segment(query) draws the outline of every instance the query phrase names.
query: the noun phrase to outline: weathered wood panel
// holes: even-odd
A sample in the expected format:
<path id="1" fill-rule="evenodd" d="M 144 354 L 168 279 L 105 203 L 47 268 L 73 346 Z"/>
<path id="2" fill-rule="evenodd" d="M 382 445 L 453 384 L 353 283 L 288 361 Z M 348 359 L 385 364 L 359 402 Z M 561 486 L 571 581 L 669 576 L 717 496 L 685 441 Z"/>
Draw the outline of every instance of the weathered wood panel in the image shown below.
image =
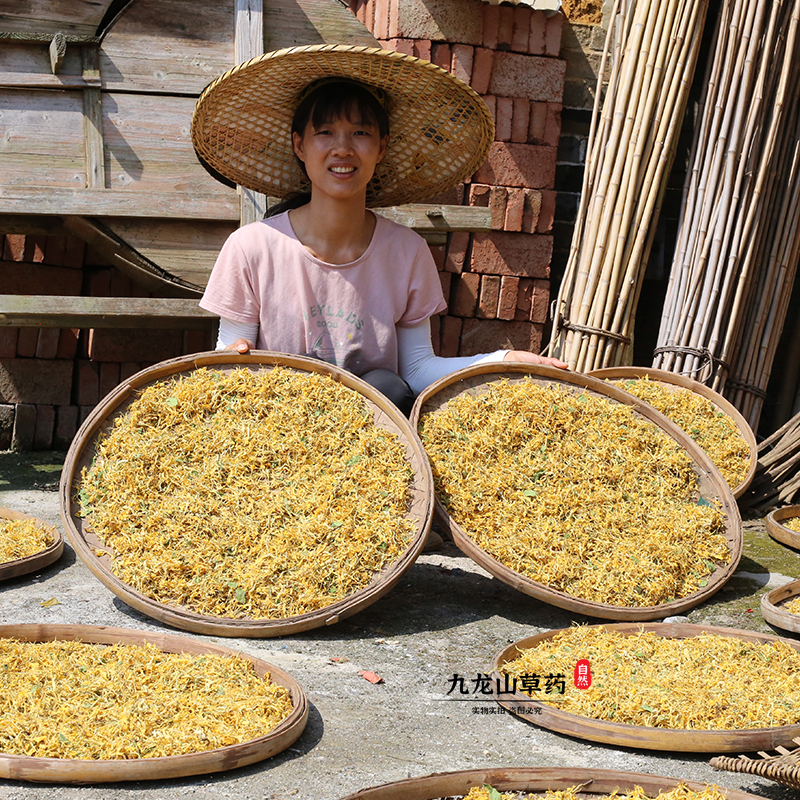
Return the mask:
<path id="1" fill-rule="evenodd" d="M 3 42 L 0 46 L 0 81 L 5 85 L 10 85 L 10 75 L 26 76 L 30 83 L 35 78 L 41 79 L 47 76 L 54 78 L 50 68 L 50 63 L 47 43 L 35 43 Z M 59 69 L 58 76 L 62 78 L 68 76 L 79 77 L 82 71 L 81 62 L 81 47 L 77 45 L 69 45 L 64 60 Z"/>
<path id="2" fill-rule="evenodd" d="M 216 0 L 136 0 L 119 18 L 104 39 L 101 51 L 101 70 L 104 88 L 111 90 L 140 91 L 197 95 L 213 79 L 234 65 L 234 3 Z"/>
<path id="3" fill-rule="evenodd" d="M 265 52 L 295 46 L 330 43 L 340 43 L 374 47 L 380 46 L 378 42 L 363 24 L 339 0 L 296 0 L 292 3 L 285 0 L 264 0 L 264 28 Z"/>
<path id="4" fill-rule="evenodd" d="M 2 165 L 0 181 L 4 187 L 76 188 L 84 186 L 86 181 L 84 152 L 83 99 L 81 92 L 0 90 L 0 158 Z"/>
<path id="5" fill-rule="evenodd" d="M 0 30 L 30 33 L 54 33 L 58 31 L 80 35 L 94 35 L 96 29 L 110 4 L 110 0 L 0 0 Z"/>

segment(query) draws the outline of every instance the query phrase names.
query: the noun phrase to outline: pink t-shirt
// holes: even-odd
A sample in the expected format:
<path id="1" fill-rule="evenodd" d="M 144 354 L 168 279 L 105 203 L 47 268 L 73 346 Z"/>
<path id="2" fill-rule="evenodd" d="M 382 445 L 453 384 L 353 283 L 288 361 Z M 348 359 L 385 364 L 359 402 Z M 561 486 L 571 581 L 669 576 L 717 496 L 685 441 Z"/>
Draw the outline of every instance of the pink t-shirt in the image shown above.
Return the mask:
<path id="1" fill-rule="evenodd" d="M 331 265 L 316 258 L 297 240 L 286 213 L 241 227 L 228 238 L 216 261 L 200 306 L 208 311 L 237 322 L 259 324 L 258 349 L 313 356 L 360 375 L 378 367 L 398 370 L 396 326 L 412 326 L 447 308 L 435 265 L 426 241 L 410 229 L 378 215 L 372 241 L 360 259 L 344 265 Z"/>

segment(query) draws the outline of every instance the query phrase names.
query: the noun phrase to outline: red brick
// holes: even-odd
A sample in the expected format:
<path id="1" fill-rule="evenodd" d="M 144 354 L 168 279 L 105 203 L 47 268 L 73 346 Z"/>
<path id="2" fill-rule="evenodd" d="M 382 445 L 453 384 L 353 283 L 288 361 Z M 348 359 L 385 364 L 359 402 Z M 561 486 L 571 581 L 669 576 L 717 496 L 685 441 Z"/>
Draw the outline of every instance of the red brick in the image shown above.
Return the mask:
<path id="1" fill-rule="evenodd" d="M 77 368 L 77 400 L 79 405 L 86 405 L 93 406 L 97 404 L 100 398 L 99 387 L 99 364 L 89 361 L 81 359 L 76 362 Z"/>
<path id="2" fill-rule="evenodd" d="M 526 143 L 528 139 L 528 134 L 531 102 L 524 98 L 514 98 L 513 105 L 513 116 L 510 140 L 517 143 Z"/>
<path id="3" fill-rule="evenodd" d="M 514 320 L 530 320 L 531 303 L 534 285 L 534 280 L 529 278 L 520 278 L 518 286 L 516 312 L 515 310 Z"/>
<path id="4" fill-rule="evenodd" d="M 60 334 L 60 329 L 56 328 L 41 328 L 38 333 L 36 352 L 35 354 L 37 358 L 50 359 L 56 359 Z"/>
<path id="5" fill-rule="evenodd" d="M 444 268 L 447 272 L 458 273 L 462 273 L 470 245 L 470 234 L 466 232 L 455 232 L 451 234 Z"/>
<path id="6" fill-rule="evenodd" d="M 113 269 L 110 274 L 109 294 L 113 297 L 130 297 L 132 292 L 132 282 L 129 277 L 117 269 Z"/>
<path id="7" fill-rule="evenodd" d="M 387 41 L 384 48 L 412 56 L 415 56 L 414 47 L 414 41 L 410 39 L 392 38 Z"/>
<path id="8" fill-rule="evenodd" d="M 534 10 L 531 17 L 529 35 L 528 52 L 533 55 L 545 55 L 547 19 L 545 12 L 540 10 Z"/>
<path id="9" fill-rule="evenodd" d="M 462 205 L 465 193 L 465 187 L 463 183 L 460 183 L 455 186 L 431 198 L 427 199 L 421 202 L 433 204 L 458 205 Z"/>
<path id="10" fill-rule="evenodd" d="M 474 49 L 473 59 L 472 74 L 470 84 L 475 91 L 482 95 L 487 94 L 491 78 L 492 68 L 494 56 L 494 50 L 483 47 L 478 47 Z"/>
<path id="11" fill-rule="evenodd" d="M 52 446 L 55 423 L 55 407 L 51 405 L 42 405 L 40 404 L 35 406 L 36 410 L 35 426 L 32 449 L 37 450 L 49 450 Z"/>
<path id="12" fill-rule="evenodd" d="M 492 95 L 487 95 L 482 97 L 483 100 L 486 105 L 493 120 L 496 125 L 496 98 Z"/>
<path id="13" fill-rule="evenodd" d="M 474 316 L 477 305 L 480 286 L 480 276 L 472 273 L 463 273 L 454 280 L 454 284 L 451 290 L 452 302 L 449 311 L 453 316 L 464 317 L 470 317 Z"/>
<path id="14" fill-rule="evenodd" d="M 453 273 L 443 271 L 438 273 L 440 281 L 443 296 L 448 305 L 450 305 L 450 295 L 452 284 Z"/>
<path id="15" fill-rule="evenodd" d="M 486 320 L 469 319 L 464 320 L 461 338 L 460 355 L 465 356 L 477 355 L 491 352 L 501 349 L 527 350 L 537 352 L 541 345 L 542 330 L 530 322 L 520 321 Z"/>
<path id="16" fill-rule="evenodd" d="M 430 318 L 431 340 L 434 354 L 438 356 L 441 354 L 440 338 L 441 330 L 441 315 L 434 315 Z"/>
<path id="17" fill-rule="evenodd" d="M 104 362 L 99 365 L 99 397 L 102 399 L 117 387 L 120 382 L 120 367 L 118 363 L 110 362 Z"/>
<path id="18" fill-rule="evenodd" d="M 184 354 L 189 354 L 208 351 L 214 349 L 215 341 L 212 341 L 213 335 L 210 330 L 189 330 L 184 332 L 183 339 L 183 347 L 182 349 Z"/>
<path id="19" fill-rule="evenodd" d="M 0 358 L 12 358 L 16 355 L 17 343 L 19 329 L 14 327 L 4 327 L 0 326 Z"/>
<path id="20" fill-rule="evenodd" d="M 182 355 L 182 331 L 149 329 L 94 329 L 90 332 L 88 353 L 91 360 L 99 362 L 111 361 L 118 362 L 147 360 L 154 363 Z"/>
<path id="21" fill-rule="evenodd" d="M 514 16 L 514 6 L 500 6 L 500 11 L 498 27 L 498 33 L 497 50 L 507 50 L 511 49 L 513 38 Z"/>
<path id="22" fill-rule="evenodd" d="M 33 236 L 29 235 L 25 237 L 25 249 L 24 260 L 28 262 L 37 263 L 41 263 L 44 261 L 46 240 L 47 236 Z"/>
<path id="23" fill-rule="evenodd" d="M 84 256 L 84 266 L 91 267 L 107 267 L 109 262 L 107 258 L 90 246 L 87 245 Z"/>
<path id="24" fill-rule="evenodd" d="M 478 306 L 475 316 L 484 319 L 493 319 L 497 317 L 497 313 L 501 280 L 499 276 L 483 275 L 481 279 L 481 285 Z"/>
<path id="25" fill-rule="evenodd" d="M 504 275 L 501 279 L 497 317 L 504 320 L 513 320 L 516 313 L 519 278 Z"/>
<path id="26" fill-rule="evenodd" d="M 531 188 L 550 188 L 554 187 L 557 148 L 538 145 L 523 144 L 510 142 L 494 142 L 491 146 L 486 161 L 479 167 L 474 176 L 474 181 L 494 185 Z"/>
<path id="27" fill-rule="evenodd" d="M 531 143 L 543 144 L 544 140 L 548 111 L 548 103 L 530 103 L 530 117 L 528 135 L 528 141 Z"/>
<path id="28" fill-rule="evenodd" d="M 357 18 L 360 22 L 365 23 L 366 21 L 366 16 L 365 12 L 366 6 L 366 0 L 356 0 L 355 4 L 351 7 Z"/>
<path id="29" fill-rule="evenodd" d="M 78 425 L 81 426 L 88 416 L 94 410 L 95 406 L 78 406 Z"/>
<path id="30" fill-rule="evenodd" d="M 429 40 L 412 40 L 414 43 L 414 51 L 413 55 L 419 58 L 429 61 L 431 60 L 432 46 L 432 42 Z"/>
<path id="31" fill-rule="evenodd" d="M 375 12 L 373 34 L 376 38 L 383 40 L 390 38 L 389 27 L 389 0 L 375 0 Z"/>
<path id="32" fill-rule="evenodd" d="M 13 358 L 0 360 L 0 403 L 27 403 L 53 405 L 69 403 L 71 394 L 73 367 L 73 362 L 60 360 L 30 359 Z"/>
<path id="33" fill-rule="evenodd" d="M 541 206 L 536 228 L 536 233 L 546 233 L 552 231 L 554 221 L 556 201 L 556 192 L 553 190 L 544 190 L 541 194 Z"/>
<path id="34" fill-rule="evenodd" d="M 507 142 L 511 140 L 514 105 L 514 100 L 510 97 L 497 97 L 496 112 L 496 130 L 495 137 L 496 141 Z"/>
<path id="35" fill-rule="evenodd" d="M 547 19 L 547 23 L 545 41 L 545 54 L 549 56 L 558 56 L 560 52 L 562 32 L 563 14 L 559 13 L 555 13 Z"/>
<path id="36" fill-rule="evenodd" d="M 532 101 L 555 102 L 562 102 L 566 62 L 558 59 L 506 52 L 497 51 L 494 57 L 489 92 L 499 96 L 522 96 Z"/>
<path id="37" fill-rule="evenodd" d="M 56 409 L 56 419 L 53 440 L 53 448 L 65 450 L 68 449 L 78 429 L 78 407 L 75 405 L 59 405 Z"/>
<path id="38" fill-rule="evenodd" d="M 548 103 L 546 106 L 545 123 L 543 134 L 543 143 L 555 147 L 559 144 L 561 129 L 561 120 L 562 104 L 558 103 Z"/>
<path id="39" fill-rule="evenodd" d="M 441 319 L 441 338 L 440 355 L 444 357 L 454 357 L 459 355 L 460 336 L 463 322 L 461 318 L 447 315 Z"/>
<path id="40" fill-rule="evenodd" d="M 474 49 L 471 45 L 457 44 L 453 44 L 451 50 L 451 66 L 450 71 L 461 80 L 468 84 L 471 82 L 474 57 Z"/>
<path id="41" fill-rule="evenodd" d="M 12 437 L 11 449 L 19 452 L 32 450 L 35 432 L 36 418 L 36 405 L 28 403 L 20 403 L 15 405 L 15 413 Z"/>
<path id="42" fill-rule="evenodd" d="M 514 9 L 513 29 L 511 47 L 512 51 L 523 53 L 527 53 L 529 44 L 532 9 L 528 6 L 524 5 L 518 5 Z"/>
<path id="43" fill-rule="evenodd" d="M 69 236 L 66 240 L 63 263 L 63 266 L 73 268 L 82 268 L 83 262 L 86 246 L 85 242 L 73 236 Z"/>
<path id="44" fill-rule="evenodd" d="M 483 9 L 483 30 L 482 37 L 484 47 L 495 50 L 498 44 L 498 38 L 500 11 L 499 6 L 485 5 Z"/>
<path id="45" fill-rule="evenodd" d="M 524 211 L 525 190 L 520 188 L 509 188 L 507 191 L 507 203 L 503 229 L 507 231 L 521 231 Z"/>
<path id="46" fill-rule="evenodd" d="M 0 404 L 0 451 L 9 450 L 11 445 L 15 412 L 15 406 L 10 404 Z"/>
<path id="47" fill-rule="evenodd" d="M 28 264 L 17 266 L 15 265 L 3 270 L 2 290 L 4 294 L 65 295 L 71 296 L 80 294 L 82 277 L 80 271 L 69 268 L 36 264 Z"/>
<path id="48" fill-rule="evenodd" d="M 550 282 L 543 280 L 534 280 L 533 284 L 530 315 L 531 322 L 544 324 L 548 319 L 549 315 L 550 293 Z"/>
<path id="49" fill-rule="evenodd" d="M 443 270 L 446 256 L 446 245 L 428 245 L 438 271 Z"/>
<path id="50" fill-rule="evenodd" d="M 26 358 L 31 358 L 35 356 L 38 342 L 38 338 L 39 328 L 35 327 L 20 327 L 17 341 L 17 355 Z"/>
<path id="51" fill-rule="evenodd" d="M 25 249 L 25 243 L 26 237 L 22 234 L 6 234 L 5 237 L 3 252 L 3 260 L 10 261 L 24 261 Z"/>
<path id="52" fill-rule="evenodd" d="M 449 72 L 451 63 L 451 48 L 449 44 L 445 43 L 436 43 L 432 45 L 432 54 L 431 61 Z"/>
<path id="53" fill-rule="evenodd" d="M 474 183 L 470 185 L 469 194 L 469 205 L 476 207 L 488 207 L 492 187 L 488 185 Z"/>
<path id="54" fill-rule="evenodd" d="M 507 204 L 508 193 L 506 188 L 501 186 L 491 186 L 489 209 L 490 207 L 492 222 L 492 229 L 499 231 L 503 230 Z"/>
<path id="55" fill-rule="evenodd" d="M 389 9 L 388 18 L 388 38 L 394 38 L 399 36 L 398 6 L 400 1 L 402 0 L 388 0 Z"/>
<path id="56" fill-rule="evenodd" d="M 89 294 L 92 296 L 98 296 L 105 297 L 110 296 L 111 286 L 111 277 L 112 269 L 108 268 L 94 272 L 89 279 Z"/>
<path id="57" fill-rule="evenodd" d="M 534 189 L 524 189 L 524 209 L 522 223 L 522 231 L 526 233 L 543 232 L 537 229 L 540 213 L 542 201 L 542 191 Z"/>
<path id="58" fill-rule="evenodd" d="M 549 269 L 552 252 L 552 237 L 509 232 L 475 233 L 472 250 L 471 271 L 483 274 L 508 275 L 520 277 L 549 278 Z"/>
<path id="59" fill-rule="evenodd" d="M 56 354 L 56 358 L 65 359 L 73 359 L 77 353 L 78 338 L 80 334 L 80 329 L 60 329 L 59 341 Z"/>
<path id="60" fill-rule="evenodd" d="M 44 263 L 58 266 L 62 266 L 64 262 L 66 243 L 66 235 L 47 235 L 44 247 Z"/>

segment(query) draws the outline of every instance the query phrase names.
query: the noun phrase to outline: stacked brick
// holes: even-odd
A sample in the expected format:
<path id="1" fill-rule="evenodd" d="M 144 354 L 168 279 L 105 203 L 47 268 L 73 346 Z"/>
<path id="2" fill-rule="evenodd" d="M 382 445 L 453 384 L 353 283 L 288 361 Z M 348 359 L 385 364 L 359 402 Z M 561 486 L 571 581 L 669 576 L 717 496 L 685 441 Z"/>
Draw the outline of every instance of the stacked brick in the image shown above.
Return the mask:
<path id="1" fill-rule="evenodd" d="M 0 326 L 0 451 L 8 449 L 29 450 L 66 449 L 83 421 L 96 404 L 122 381 L 150 364 L 182 354 L 212 349 L 211 332 L 197 331 L 99 329 L 91 330 Z M 79 239 L 62 235 L 30 236 L 7 234 L 2 238 L 2 258 L 0 262 L 0 282 L 4 294 L 135 297 L 148 295 L 116 269 L 109 267 Z"/>
<path id="2" fill-rule="evenodd" d="M 469 182 L 435 201 L 489 207 L 493 225 L 490 233 L 451 233 L 443 257 L 438 252 L 442 283 L 450 307 L 434 326 L 434 344 L 442 356 L 469 355 L 501 348 L 539 350 L 548 311 L 556 195 L 554 189 L 566 62 L 559 58 L 563 15 L 546 13 L 524 5 L 490 5 L 477 0 L 350 0 L 350 8 L 386 48 L 432 61 L 462 79 L 483 97 L 496 121 L 496 138 L 486 160 Z"/>

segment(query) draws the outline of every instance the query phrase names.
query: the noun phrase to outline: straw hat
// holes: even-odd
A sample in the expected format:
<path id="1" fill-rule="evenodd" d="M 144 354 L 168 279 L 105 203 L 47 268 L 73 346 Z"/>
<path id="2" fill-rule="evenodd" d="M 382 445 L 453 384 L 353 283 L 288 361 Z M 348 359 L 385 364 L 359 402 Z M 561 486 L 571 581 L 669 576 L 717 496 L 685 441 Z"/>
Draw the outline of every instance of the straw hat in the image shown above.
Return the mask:
<path id="1" fill-rule="evenodd" d="M 387 93 L 391 135 L 387 151 L 367 189 L 367 206 L 393 205 L 429 199 L 468 178 L 482 163 L 494 138 L 494 125 L 489 110 L 476 92 L 449 72 L 429 62 L 399 53 L 361 46 L 315 45 L 277 50 L 238 65 L 215 80 L 201 93 L 192 119 L 191 136 L 199 158 L 226 179 L 273 197 L 282 197 L 291 192 L 309 189 L 309 182 L 294 155 L 291 140 L 291 121 L 301 92 L 310 82 L 333 76 L 347 77 Z"/>

